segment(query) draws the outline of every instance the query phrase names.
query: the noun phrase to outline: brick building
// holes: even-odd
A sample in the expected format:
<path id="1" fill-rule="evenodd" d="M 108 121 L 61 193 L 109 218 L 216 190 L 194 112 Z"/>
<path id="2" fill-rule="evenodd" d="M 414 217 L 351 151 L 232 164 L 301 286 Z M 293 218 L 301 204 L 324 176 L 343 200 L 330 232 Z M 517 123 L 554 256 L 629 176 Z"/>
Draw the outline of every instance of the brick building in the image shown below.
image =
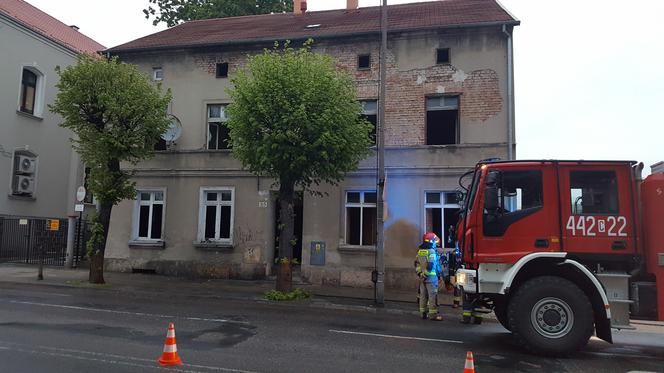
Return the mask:
<path id="1" fill-rule="evenodd" d="M 276 195 L 273 181 L 246 172 L 226 147 L 224 122 L 229 78 L 246 60 L 246 56 L 272 46 L 275 40 L 292 40 L 295 45 L 310 37 L 315 40 L 314 50 L 335 56 L 339 66 L 353 74 L 366 117 L 375 124 L 379 83 L 380 7 L 359 8 L 350 0 L 347 9 L 302 13 L 296 0 L 296 12 L 189 22 L 110 49 L 109 53 L 137 66 L 174 93 L 169 111 L 182 128 L 182 135 L 154 158 L 135 167 L 135 178 L 139 191 L 135 201 L 125 201 L 113 211 L 106 266 L 111 270 L 154 270 L 160 273 L 209 277 L 260 278 L 271 275 L 276 243 Z M 449 0 L 389 6 L 387 65 L 386 132 L 387 202 L 389 217 L 385 224 L 386 287 L 391 288 L 413 287 L 412 258 L 424 230 L 434 230 L 443 238 L 456 219 L 458 178 L 480 159 L 513 157 L 514 146 L 511 56 L 512 28 L 520 23 L 494 0 Z M 376 231 L 376 158 L 369 157 L 338 186 L 322 186 L 325 197 L 304 196 L 298 206 L 296 233 L 299 237 L 296 255 L 302 259 L 301 276 L 310 282 L 344 286 L 372 286 L 370 274 L 374 266 Z"/>

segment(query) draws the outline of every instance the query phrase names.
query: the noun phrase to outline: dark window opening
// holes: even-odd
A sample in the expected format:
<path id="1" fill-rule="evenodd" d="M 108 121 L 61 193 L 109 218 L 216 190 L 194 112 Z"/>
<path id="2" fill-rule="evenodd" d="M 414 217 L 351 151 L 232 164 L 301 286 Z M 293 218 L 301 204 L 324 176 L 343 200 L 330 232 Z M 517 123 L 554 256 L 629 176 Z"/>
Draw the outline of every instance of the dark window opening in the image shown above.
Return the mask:
<path id="1" fill-rule="evenodd" d="M 442 49 L 437 49 L 436 58 L 436 63 L 439 64 L 445 64 L 450 63 L 450 52 L 449 48 L 440 48 Z"/>
<path id="2" fill-rule="evenodd" d="M 370 101 L 361 101 L 362 107 L 362 117 L 366 120 L 371 123 L 373 127 L 369 135 L 372 145 L 376 145 L 376 139 L 377 117 L 377 101 L 372 100 Z"/>
<path id="3" fill-rule="evenodd" d="M 150 207 L 149 205 L 142 205 L 144 206 L 140 206 L 139 229 L 138 237 L 142 237 L 147 238 L 148 236 L 149 225 Z"/>
<path id="4" fill-rule="evenodd" d="M 230 136 L 230 131 L 228 127 L 223 123 L 210 123 L 209 128 L 209 134 L 210 138 L 208 146 L 208 149 L 216 150 L 220 150 L 231 149 L 230 142 L 229 144 Z"/>
<path id="5" fill-rule="evenodd" d="M 459 142 L 459 96 L 439 96 L 427 98 L 426 103 L 427 110 L 426 127 L 426 145 L 444 145 L 455 144 Z"/>
<path id="6" fill-rule="evenodd" d="M 216 206 L 206 206 L 205 229 L 205 239 L 215 239 L 215 234 L 216 210 Z"/>
<path id="7" fill-rule="evenodd" d="M 222 63 L 217 63 L 216 66 L 216 78 L 224 78 L 228 77 L 229 66 L 230 65 L 226 62 Z"/>
<path id="8" fill-rule="evenodd" d="M 616 175 L 614 171 L 570 171 L 570 194 L 573 214 L 619 214 L 618 199 L 618 191 Z"/>
<path id="9" fill-rule="evenodd" d="M 163 209 L 163 205 L 159 204 L 154 204 L 153 207 L 152 223 L 151 230 L 151 234 L 150 238 L 155 239 L 160 239 L 162 236 L 162 227 Z"/>
<path id="10" fill-rule="evenodd" d="M 370 54 L 366 54 L 364 55 L 359 55 L 358 58 L 358 69 L 363 70 L 370 69 L 371 67 L 371 56 Z"/>
<path id="11" fill-rule="evenodd" d="M 230 239 L 231 206 L 221 206 L 221 213 L 219 231 L 219 239 Z"/>
<path id="12" fill-rule="evenodd" d="M 22 79 L 21 98 L 20 107 L 20 111 L 25 112 L 30 114 L 34 114 L 35 102 L 36 96 L 37 78 L 36 74 L 26 69 L 23 70 Z"/>

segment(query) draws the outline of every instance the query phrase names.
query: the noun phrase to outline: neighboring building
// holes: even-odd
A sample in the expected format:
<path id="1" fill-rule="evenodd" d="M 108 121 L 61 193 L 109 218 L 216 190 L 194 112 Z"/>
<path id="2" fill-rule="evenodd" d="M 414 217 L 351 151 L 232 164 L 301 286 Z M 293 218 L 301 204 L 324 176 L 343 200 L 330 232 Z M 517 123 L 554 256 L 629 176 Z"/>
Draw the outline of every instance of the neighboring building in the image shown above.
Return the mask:
<path id="1" fill-rule="evenodd" d="M 58 77 L 55 71 L 56 66 L 64 67 L 75 63 L 79 54 L 100 51 L 106 48 L 80 33 L 75 26 L 68 26 L 22 0 L 0 0 L 0 44 L 2 48 L 0 65 L 0 215 L 28 217 L 49 217 L 66 218 L 74 209 L 76 187 L 83 181 L 83 171 L 77 155 L 72 149 L 70 142 L 71 132 L 60 127 L 61 118 L 49 112 L 48 108 L 57 94 Z"/>
<path id="2" fill-rule="evenodd" d="M 368 120 L 376 122 L 379 79 L 380 7 L 356 8 L 356 2 L 349 1 L 349 9 L 250 16 L 190 22 L 110 49 L 110 53 L 137 66 L 174 93 L 170 111 L 182 124 L 182 136 L 156 157 L 135 167 L 135 179 L 139 192 L 135 201 L 123 201 L 113 212 L 106 263 L 109 270 L 153 270 L 161 273 L 207 277 L 260 278 L 270 275 L 275 254 L 277 202 L 273 180 L 251 175 L 233 158 L 225 140 L 229 134 L 224 125 L 230 78 L 246 61 L 247 55 L 259 53 L 277 40 L 292 40 L 295 46 L 310 36 L 315 40 L 314 50 L 337 57 L 340 67 L 352 73 Z M 385 225 L 386 286 L 391 287 L 414 287 L 412 262 L 424 231 L 433 230 L 447 240 L 447 228 L 456 222 L 458 178 L 481 159 L 498 157 L 506 160 L 514 149 L 511 56 L 511 29 L 520 23 L 494 0 L 450 0 L 389 6 L 389 37 L 386 124 L 387 207 L 390 215 Z M 299 237 L 296 255 L 302 259 L 301 276 L 314 283 L 347 286 L 371 286 L 376 240 L 376 159 L 370 156 L 338 186 L 320 187 L 326 197 L 303 196 L 295 229 Z"/>
<path id="3" fill-rule="evenodd" d="M 664 171 L 664 161 L 662 161 L 651 165 L 651 173 L 663 173 Z"/>

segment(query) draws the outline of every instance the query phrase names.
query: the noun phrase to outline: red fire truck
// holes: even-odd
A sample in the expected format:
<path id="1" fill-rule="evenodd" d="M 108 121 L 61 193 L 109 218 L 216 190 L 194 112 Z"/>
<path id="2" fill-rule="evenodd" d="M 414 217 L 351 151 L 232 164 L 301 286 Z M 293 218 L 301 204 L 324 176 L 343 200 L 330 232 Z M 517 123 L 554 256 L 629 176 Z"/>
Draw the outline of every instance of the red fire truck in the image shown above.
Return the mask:
<path id="1" fill-rule="evenodd" d="M 465 301 L 480 309 L 492 309 L 502 325 L 512 332 L 520 344 L 532 352 L 549 355 L 564 355 L 583 348 L 593 334 L 607 342 L 612 343 L 612 328 L 623 329 L 630 328 L 630 318 L 640 317 L 664 320 L 664 174 L 653 174 L 642 181 L 641 176 L 643 165 L 627 161 L 539 161 L 485 161 L 477 164 L 465 198 L 457 228 L 457 237 L 463 258 L 463 268 L 456 271 L 456 285 L 464 291 Z"/>

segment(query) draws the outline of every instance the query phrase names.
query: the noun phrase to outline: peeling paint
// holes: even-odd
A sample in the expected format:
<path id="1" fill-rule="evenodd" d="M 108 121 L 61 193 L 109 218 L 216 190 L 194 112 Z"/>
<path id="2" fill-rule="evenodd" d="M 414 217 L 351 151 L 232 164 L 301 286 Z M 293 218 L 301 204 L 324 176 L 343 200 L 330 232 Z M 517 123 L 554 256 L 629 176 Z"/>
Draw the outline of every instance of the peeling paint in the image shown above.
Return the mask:
<path id="1" fill-rule="evenodd" d="M 422 75 L 418 75 L 417 78 L 416 84 L 420 85 L 426 82 L 426 76 Z"/>
<path id="2" fill-rule="evenodd" d="M 460 82 L 464 82 L 468 77 L 468 76 L 464 71 L 459 69 L 452 75 L 453 81 L 458 83 Z"/>
<path id="3" fill-rule="evenodd" d="M 445 93 L 446 90 L 444 86 L 440 85 L 436 87 L 436 93 L 441 94 Z"/>

